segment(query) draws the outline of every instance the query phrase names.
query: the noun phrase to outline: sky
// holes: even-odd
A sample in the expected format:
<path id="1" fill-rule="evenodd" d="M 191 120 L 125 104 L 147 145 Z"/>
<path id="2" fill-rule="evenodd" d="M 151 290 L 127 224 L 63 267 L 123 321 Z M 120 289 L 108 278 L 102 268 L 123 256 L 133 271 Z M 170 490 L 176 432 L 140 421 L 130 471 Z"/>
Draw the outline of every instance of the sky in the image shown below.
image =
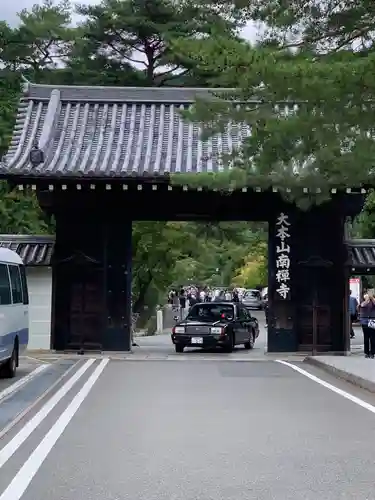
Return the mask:
<path id="1" fill-rule="evenodd" d="M 19 12 L 25 8 L 29 9 L 33 5 L 36 3 L 43 3 L 36 0 L 18 0 L 14 2 L 6 0 L 0 0 L 0 20 L 4 20 L 13 26 L 17 24 L 17 12 Z M 255 41 L 258 30 L 257 26 L 253 23 L 249 23 L 243 31 L 243 36 L 250 41 Z M 82 0 L 78 3 L 98 3 L 98 0 Z"/>

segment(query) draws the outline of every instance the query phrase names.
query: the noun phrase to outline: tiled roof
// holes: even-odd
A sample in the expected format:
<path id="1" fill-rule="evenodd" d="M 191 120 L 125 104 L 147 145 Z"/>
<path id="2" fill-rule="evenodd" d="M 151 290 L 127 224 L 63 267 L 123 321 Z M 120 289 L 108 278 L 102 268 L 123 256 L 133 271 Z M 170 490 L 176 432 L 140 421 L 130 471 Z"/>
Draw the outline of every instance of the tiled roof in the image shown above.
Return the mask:
<path id="1" fill-rule="evenodd" d="M 182 88 L 144 88 L 53 86 L 29 84 L 20 105 L 12 141 L 8 153 L 0 165 L 0 175 L 65 177 L 101 177 L 158 176 L 181 172 L 215 172 L 224 168 L 219 159 L 224 154 L 230 153 L 249 132 L 247 126 L 234 124 L 226 132 L 206 141 L 202 141 L 199 124 L 182 119 L 179 111 L 190 108 L 196 97 L 215 97 L 211 90 L 204 89 Z M 44 154 L 44 163 L 35 168 L 30 164 L 29 155 L 35 139 Z M 214 92 L 226 92 L 223 88 Z"/>
<path id="2" fill-rule="evenodd" d="M 0 247 L 8 248 L 18 253 L 26 266 L 50 266 L 54 247 L 55 238 L 52 236 L 6 235 L 0 235 Z"/>
<path id="3" fill-rule="evenodd" d="M 347 242 L 348 251 L 349 257 L 349 264 L 353 271 L 371 272 L 375 272 L 375 239 L 359 239 L 353 240 Z"/>

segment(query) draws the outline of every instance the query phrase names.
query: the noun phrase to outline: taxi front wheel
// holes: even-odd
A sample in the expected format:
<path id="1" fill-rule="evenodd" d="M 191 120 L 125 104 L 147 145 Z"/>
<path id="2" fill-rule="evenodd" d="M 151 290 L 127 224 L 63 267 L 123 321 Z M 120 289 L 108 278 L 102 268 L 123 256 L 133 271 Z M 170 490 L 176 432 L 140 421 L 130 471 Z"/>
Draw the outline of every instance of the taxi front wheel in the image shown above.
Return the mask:
<path id="1" fill-rule="evenodd" d="M 235 345 L 235 341 L 234 334 L 230 334 L 228 341 L 228 342 L 224 347 L 225 352 L 230 353 L 233 351 Z"/>

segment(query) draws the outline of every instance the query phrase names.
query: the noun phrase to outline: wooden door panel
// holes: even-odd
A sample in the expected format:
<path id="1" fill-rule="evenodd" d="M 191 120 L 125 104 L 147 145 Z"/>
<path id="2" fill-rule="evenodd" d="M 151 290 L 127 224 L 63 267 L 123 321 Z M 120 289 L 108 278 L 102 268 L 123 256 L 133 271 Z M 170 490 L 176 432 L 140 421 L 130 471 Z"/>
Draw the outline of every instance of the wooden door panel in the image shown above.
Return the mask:
<path id="1" fill-rule="evenodd" d="M 298 308 L 297 318 L 299 335 L 299 344 L 302 346 L 313 346 L 313 308 L 310 304 L 306 306 L 302 306 Z M 320 305 L 316 307 L 317 337 L 317 346 L 325 346 L 329 347 L 331 343 L 331 330 L 330 307 L 325 305 Z"/>
<path id="2" fill-rule="evenodd" d="M 67 349 L 96 349 L 101 350 L 101 339 L 103 331 L 104 307 L 104 300 L 103 275 L 102 270 L 82 269 L 75 273 L 74 281 L 71 286 L 70 293 L 70 309 L 69 311 L 70 323 L 68 344 Z"/>

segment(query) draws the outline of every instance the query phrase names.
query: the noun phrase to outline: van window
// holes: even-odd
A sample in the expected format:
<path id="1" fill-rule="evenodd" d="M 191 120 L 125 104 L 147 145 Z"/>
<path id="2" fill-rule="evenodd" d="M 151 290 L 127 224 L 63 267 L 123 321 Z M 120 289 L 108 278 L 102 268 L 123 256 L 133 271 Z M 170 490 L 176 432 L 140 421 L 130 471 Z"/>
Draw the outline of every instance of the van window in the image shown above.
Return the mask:
<path id="1" fill-rule="evenodd" d="M 19 267 L 15 265 L 9 265 L 9 270 L 11 285 L 12 292 L 13 304 L 23 304 L 22 286 L 20 274 L 19 269 Z"/>
<path id="2" fill-rule="evenodd" d="M 28 290 L 26 273 L 25 266 L 21 265 L 20 264 L 19 269 L 21 278 L 23 297 L 23 303 L 24 305 L 28 305 L 29 303 L 29 299 Z"/>
<path id="3" fill-rule="evenodd" d="M 0 305 L 7 305 L 11 304 L 11 293 L 9 277 L 7 266 L 4 264 L 0 264 Z"/>

